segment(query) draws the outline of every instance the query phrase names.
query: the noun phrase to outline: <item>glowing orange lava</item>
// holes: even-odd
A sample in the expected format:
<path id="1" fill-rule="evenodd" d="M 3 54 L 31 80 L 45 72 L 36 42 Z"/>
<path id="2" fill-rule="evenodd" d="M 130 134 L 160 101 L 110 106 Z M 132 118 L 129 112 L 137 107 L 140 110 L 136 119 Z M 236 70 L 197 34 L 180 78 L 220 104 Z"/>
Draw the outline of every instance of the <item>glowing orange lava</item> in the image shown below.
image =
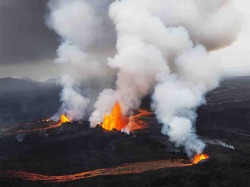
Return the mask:
<path id="1" fill-rule="evenodd" d="M 103 121 L 103 123 L 101 125 L 104 129 L 110 131 L 116 129 L 116 130 L 120 130 L 124 128 L 128 122 L 128 119 L 122 115 L 120 103 L 116 102 L 110 114 L 111 115 L 105 115 Z"/>
<path id="2" fill-rule="evenodd" d="M 19 133 L 28 133 L 37 131 L 42 130 L 43 130 L 53 129 L 59 127 L 64 123 L 72 121 L 63 114 L 60 117 L 59 122 L 58 122 L 55 124 L 51 124 L 47 126 L 43 127 L 36 128 L 32 129 L 25 129 L 17 130 L 2 134 L 6 136 L 7 135 L 11 135 Z M 39 122 L 49 122 L 49 120 L 48 119 L 44 119 L 46 120 L 38 121 Z"/>
<path id="3" fill-rule="evenodd" d="M 139 118 L 147 116 L 152 115 L 152 112 L 150 112 L 146 110 L 140 109 L 139 111 L 138 109 L 138 114 L 130 116 L 129 118 L 128 129 L 130 131 L 134 131 L 139 129 L 143 129 L 148 127 L 148 124 L 146 123 L 142 120 Z"/>
<path id="4" fill-rule="evenodd" d="M 141 117 L 151 115 L 152 113 L 145 110 L 140 110 L 138 111 L 139 113 L 135 115 L 128 117 L 124 117 L 122 114 L 121 107 L 119 103 L 120 102 L 116 102 L 110 114 L 104 116 L 103 123 L 101 124 L 102 128 L 103 128 L 108 131 L 115 130 L 121 130 L 123 129 L 128 131 L 132 131 L 145 128 L 147 127 L 146 123 L 145 123 L 141 120 L 140 119 Z"/>
<path id="5" fill-rule="evenodd" d="M 70 122 L 70 119 L 63 114 L 60 116 L 60 123 L 62 124 L 63 123 Z"/>
<path id="6" fill-rule="evenodd" d="M 203 160 L 205 160 L 209 158 L 209 155 L 204 153 L 200 153 L 202 154 L 195 155 L 193 159 L 192 158 L 192 163 L 195 164 L 197 164 Z"/>
<path id="7" fill-rule="evenodd" d="M 25 171 L 9 170 L 0 172 L 0 178 L 7 178 L 5 177 L 17 178 L 25 180 L 34 181 L 53 182 L 53 183 L 57 182 L 61 182 L 72 181 L 81 179 L 94 177 L 99 176 L 115 175 L 134 174 L 142 173 L 144 172 L 157 170 L 165 168 L 182 167 L 189 166 L 192 164 L 184 164 L 183 161 L 185 160 L 159 160 L 157 161 L 130 163 L 118 166 L 111 168 L 98 169 L 90 171 L 81 172 L 81 173 L 67 175 L 57 176 L 51 176 L 32 173 L 26 172 Z"/>

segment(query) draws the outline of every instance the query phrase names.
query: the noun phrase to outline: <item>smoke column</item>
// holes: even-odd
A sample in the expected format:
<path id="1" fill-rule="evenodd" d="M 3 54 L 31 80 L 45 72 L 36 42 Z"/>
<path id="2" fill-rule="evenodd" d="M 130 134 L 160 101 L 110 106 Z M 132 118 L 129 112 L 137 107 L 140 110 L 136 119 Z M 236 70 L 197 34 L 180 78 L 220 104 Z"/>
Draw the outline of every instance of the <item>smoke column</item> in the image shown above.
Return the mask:
<path id="1" fill-rule="evenodd" d="M 116 85 L 116 90 L 106 90 L 100 95 L 96 104 L 96 109 L 90 118 L 91 124 L 94 126 L 101 121 L 104 114 L 110 111 L 115 101 L 105 104 L 103 103 L 108 97 L 115 98 L 121 103 L 124 115 L 128 115 L 140 105 L 141 98 L 153 91 L 152 101 L 152 107 L 159 121 L 163 124 L 162 133 L 167 135 L 172 142 L 178 147 L 183 145 L 188 156 L 202 152 L 205 146 L 195 133 L 196 108 L 205 103 L 204 94 L 218 86 L 220 78 L 220 73 L 217 67 L 217 60 L 209 56 L 209 51 L 218 49 L 232 43 L 236 37 L 240 27 L 240 14 L 234 8 L 231 2 L 226 0 L 215 0 L 211 1 L 199 0 L 182 0 L 178 1 L 170 0 L 127 0 L 125 1 L 117 1 L 111 4 L 109 11 L 109 15 L 115 26 L 117 34 L 116 55 L 108 60 L 109 66 L 118 70 Z"/>
<path id="2" fill-rule="evenodd" d="M 97 1 L 71 0 L 50 0 L 48 4 L 49 13 L 46 18 L 47 25 L 59 35 L 61 43 L 57 50 L 58 57 L 55 61 L 62 70 L 62 76 L 60 83 L 63 87 L 61 95 L 62 106 L 54 117 L 57 118 L 61 113 L 65 113 L 70 118 L 74 120 L 80 120 L 87 116 L 91 111 L 94 102 L 100 91 L 107 87 L 111 87 L 114 80 L 115 74 L 107 65 L 106 61 L 107 57 L 114 53 L 113 46 L 115 42 L 113 38 L 114 30 L 107 15 L 109 1 L 105 1 L 97 3 Z"/>
<path id="3" fill-rule="evenodd" d="M 218 64 L 219 60 L 209 53 L 229 45 L 236 39 L 241 25 L 241 15 L 230 0 L 129 0 L 115 1 L 59 0 L 51 1 L 48 6 L 50 11 L 47 21 L 49 26 L 61 37 L 62 42 L 58 49 L 58 56 L 57 63 L 62 66 L 67 74 L 61 81 L 64 88 L 61 95 L 62 103 L 61 111 L 66 111 L 72 119 L 82 119 L 90 106 L 94 106 L 93 112 L 89 118 L 92 128 L 103 121 L 103 116 L 110 113 L 115 102 L 119 101 L 122 107 L 123 115 L 131 115 L 140 105 L 141 100 L 145 95 L 152 94 L 152 107 L 159 122 L 163 124 L 162 131 L 177 147 L 183 146 L 188 156 L 202 152 L 205 146 L 204 142 L 200 140 L 195 131 L 196 108 L 205 103 L 205 94 L 218 86 L 221 78 L 221 73 Z M 97 86 L 90 86 L 89 80 L 94 79 Z M 81 83 L 85 83 L 85 89 L 81 88 Z"/>

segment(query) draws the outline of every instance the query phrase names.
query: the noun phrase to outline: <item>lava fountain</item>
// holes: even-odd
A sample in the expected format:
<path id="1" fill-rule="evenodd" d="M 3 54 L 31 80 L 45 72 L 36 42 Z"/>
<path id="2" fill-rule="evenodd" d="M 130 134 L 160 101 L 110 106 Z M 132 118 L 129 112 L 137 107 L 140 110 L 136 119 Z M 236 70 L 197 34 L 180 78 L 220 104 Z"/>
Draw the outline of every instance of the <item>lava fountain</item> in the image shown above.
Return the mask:
<path id="1" fill-rule="evenodd" d="M 123 116 L 121 111 L 121 107 L 119 103 L 120 102 L 116 102 L 110 114 L 104 116 L 103 123 L 101 125 L 105 130 L 110 131 L 114 129 L 116 130 L 120 130 L 124 128 L 128 122 L 128 118 L 124 117 Z"/>
<path id="2" fill-rule="evenodd" d="M 195 155 L 192 160 L 193 165 L 194 164 L 197 164 L 205 160 L 209 159 L 209 155 L 204 153 L 200 153 L 202 154 Z"/>
<path id="3" fill-rule="evenodd" d="M 102 122 L 101 127 L 108 131 L 115 130 L 121 131 L 119 130 L 121 130 L 129 132 L 132 131 L 140 129 L 146 128 L 147 126 L 140 118 L 144 116 L 148 116 L 152 114 L 151 112 L 144 110 L 138 110 L 138 114 L 127 117 L 123 116 L 122 113 L 121 106 L 119 102 L 116 102 L 110 114 L 109 115 L 105 115 L 103 119 L 103 124 Z"/>
<path id="4" fill-rule="evenodd" d="M 66 118 L 65 114 L 62 114 L 60 117 L 59 123 L 61 123 L 60 126 L 63 122 L 64 123 L 72 121 L 67 117 Z"/>

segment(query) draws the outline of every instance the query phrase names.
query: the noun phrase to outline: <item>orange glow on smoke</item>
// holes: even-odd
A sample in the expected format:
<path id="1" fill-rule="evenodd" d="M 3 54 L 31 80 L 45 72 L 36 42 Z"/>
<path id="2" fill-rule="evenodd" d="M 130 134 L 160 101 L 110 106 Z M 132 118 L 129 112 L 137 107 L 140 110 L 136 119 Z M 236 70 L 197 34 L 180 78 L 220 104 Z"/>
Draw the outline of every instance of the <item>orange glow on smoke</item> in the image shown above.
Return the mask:
<path id="1" fill-rule="evenodd" d="M 197 164 L 203 160 L 205 160 L 209 158 L 208 154 L 202 153 L 201 154 L 195 155 L 193 159 L 192 158 L 192 163 L 195 164 Z"/>
<path id="2" fill-rule="evenodd" d="M 115 176 L 115 175 L 136 174 L 141 173 L 149 171 L 154 171 L 165 168 L 182 167 L 186 167 L 192 165 L 183 163 L 184 160 L 157 160 L 159 161 L 139 162 L 133 163 L 129 163 L 122 165 L 110 168 L 96 169 L 97 170 L 87 171 L 83 172 L 74 174 L 58 176 L 51 176 L 32 173 L 27 172 L 23 171 L 12 170 L 8 170 L 0 172 L 0 178 L 6 178 L 8 177 L 13 178 L 17 178 L 25 180 L 34 181 L 40 181 L 54 183 L 62 182 L 73 181 L 81 179 L 90 178 L 98 176 L 106 176 L 110 175 Z"/>
<path id="3" fill-rule="evenodd" d="M 152 113 L 145 110 L 140 110 L 138 111 L 139 113 L 135 115 L 129 117 L 125 117 L 122 115 L 121 106 L 119 102 L 116 102 L 110 114 L 104 116 L 103 123 L 101 124 L 102 128 L 103 128 L 108 131 L 115 130 L 120 130 L 125 129 L 129 131 L 132 131 L 145 128 L 147 127 L 147 124 L 140 120 L 141 117 L 151 115 Z"/>

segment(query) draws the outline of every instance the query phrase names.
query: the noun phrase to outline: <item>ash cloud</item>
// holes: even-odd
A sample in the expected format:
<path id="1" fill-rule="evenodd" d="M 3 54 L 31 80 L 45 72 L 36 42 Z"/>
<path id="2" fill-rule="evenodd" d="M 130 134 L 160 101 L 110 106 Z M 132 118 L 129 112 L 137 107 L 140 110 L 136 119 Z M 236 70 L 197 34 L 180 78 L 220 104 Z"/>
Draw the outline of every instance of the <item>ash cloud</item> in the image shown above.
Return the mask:
<path id="1" fill-rule="evenodd" d="M 222 76 L 217 60 L 210 52 L 228 46 L 235 40 L 240 29 L 241 21 L 241 15 L 230 0 L 215 0 L 211 1 L 201 0 L 183 0 L 179 1 L 167 0 L 137 0 L 111 1 L 55 0 L 51 0 L 48 5 L 50 11 L 48 16 L 47 23 L 49 27 L 58 33 L 62 41 L 57 51 L 58 57 L 56 62 L 62 66 L 67 78 L 62 79 L 61 83 L 64 88 L 61 95 L 63 103 L 60 111 L 65 111 L 73 119 L 80 119 L 89 114 L 88 109 L 95 102 L 93 112 L 89 119 L 92 127 L 102 122 L 103 116 L 111 111 L 115 101 L 119 101 L 124 115 L 131 115 L 140 105 L 141 99 L 148 94 L 152 94 L 152 107 L 159 122 L 163 124 L 162 133 L 167 135 L 170 140 L 178 147 L 183 146 L 188 156 L 202 152 L 206 144 L 195 134 L 196 108 L 205 103 L 204 95 L 218 86 Z M 85 93 L 81 83 L 89 81 L 93 79 L 97 86 L 92 86 L 88 94 Z"/>

